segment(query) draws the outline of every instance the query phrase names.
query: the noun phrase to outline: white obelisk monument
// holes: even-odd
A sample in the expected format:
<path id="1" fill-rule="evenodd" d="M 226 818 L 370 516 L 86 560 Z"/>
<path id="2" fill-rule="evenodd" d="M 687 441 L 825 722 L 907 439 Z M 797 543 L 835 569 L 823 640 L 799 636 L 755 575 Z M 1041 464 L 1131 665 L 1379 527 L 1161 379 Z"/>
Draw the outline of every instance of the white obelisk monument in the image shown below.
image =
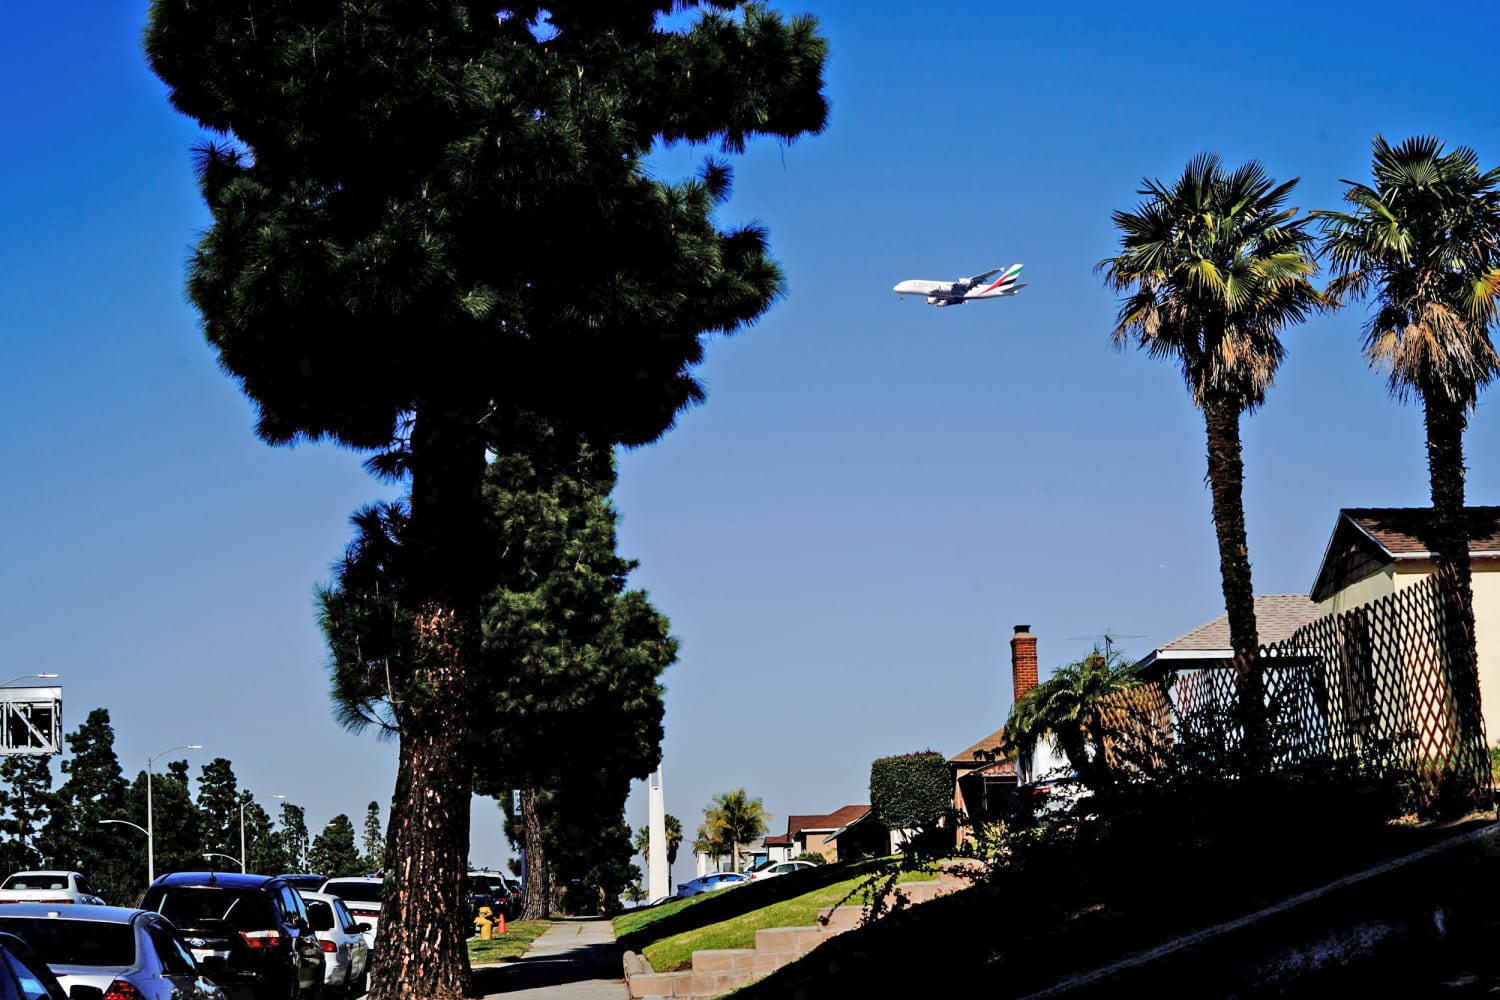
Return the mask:
<path id="1" fill-rule="evenodd" d="M 664 797 L 661 767 L 648 779 L 649 807 L 647 902 L 653 902 L 669 895 L 670 872 L 667 856 Z"/>

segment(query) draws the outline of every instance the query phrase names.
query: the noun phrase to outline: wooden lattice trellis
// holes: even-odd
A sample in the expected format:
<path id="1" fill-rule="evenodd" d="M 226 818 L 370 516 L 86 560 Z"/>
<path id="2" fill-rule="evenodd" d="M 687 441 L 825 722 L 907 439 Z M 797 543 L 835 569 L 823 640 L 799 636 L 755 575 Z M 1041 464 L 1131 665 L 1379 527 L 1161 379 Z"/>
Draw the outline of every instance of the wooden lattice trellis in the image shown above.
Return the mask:
<path id="1" fill-rule="evenodd" d="M 1465 644 L 1444 609 L 1444 581 L 1436 575 L 1400 592 L 1343 613 L 1318 619 L 1283 641 L 1261 649 L 1268 766 L 1279 772 L 1300 768 L 1359 781 L 1375 781 L 1404 791 L 1408 806 L 1423 814 L 1458 803 L 1490 804 L 1490 765 L 1478 696 L 1477 663 L 1460 653 Z M 1148 773 L 1162 766 L 1215 765 L 1214 756 L 1233 758 L 1243 738 L 1242 714 L 1237 711 L 1242 681 L 1230 662 L 1220 667 L 1190 671 L 1140 686 L 1108 700 L 1104 707 L 1105 751 L 1115 761 Z"/>

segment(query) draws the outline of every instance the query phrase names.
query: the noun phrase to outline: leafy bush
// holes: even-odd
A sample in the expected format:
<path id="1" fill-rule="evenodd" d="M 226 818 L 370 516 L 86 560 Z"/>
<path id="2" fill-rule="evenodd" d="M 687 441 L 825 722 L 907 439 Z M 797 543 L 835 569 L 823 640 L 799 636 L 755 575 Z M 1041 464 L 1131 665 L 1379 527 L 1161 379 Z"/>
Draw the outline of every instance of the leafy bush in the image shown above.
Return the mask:
<path id="1" fill-rule="evenodd" d="M 877 819 L 889 830 L 915 829 L 924 831 L 932 826 L 952 808 L 953 782 L 944 755 L 929 750 L 920 752 L 877 759 L 872 763 L 870 783 L 871 805 Z"/>
<path id="2" fill-rule="evenodd" d="M 822 854 L 813 852 L 804 852 L 791 859 L 795 861 L 804 861 L 819 865 L 826 864 L 827 860 Z"/>

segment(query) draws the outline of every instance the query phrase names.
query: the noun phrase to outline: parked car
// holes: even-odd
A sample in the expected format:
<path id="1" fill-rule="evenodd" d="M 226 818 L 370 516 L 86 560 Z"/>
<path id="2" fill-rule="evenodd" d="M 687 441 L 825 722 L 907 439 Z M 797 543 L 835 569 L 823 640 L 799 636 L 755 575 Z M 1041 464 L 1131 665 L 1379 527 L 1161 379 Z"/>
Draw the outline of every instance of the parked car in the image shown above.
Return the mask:
<path id="1" fill-rule="evenodd" d="M 113 996 L 128 1000 L 223 1000 L 223 990 L 204 975 L 168 920 L 158 914 L 136 909 L 109 906 L 60 908 L 54 905 L 20 904 L 0 911 L 0 931 L 22 939 L 55 976 L 66 979 L 70 990 L 76 986 L 96 987 L 102 996 Z"/>
<path id="2" fill-rule="evenodd" d="M 356 920 L 340 897 L 331 894 L 304 890 L 300 893 L 307 908 L 310 925 L 317 936 L 325 956 L 325 988 L 348 998 L 358 997 L 367 992 L 370 955 L 370 947 L 363 933 L 369 925 Z"/>
<path id="3" fill-rule="evenodd" d="M 367 944 L 374 950 L 382 897 L 383 879 L 375 876 L 355 876 L 328 879 L 320 888 L 320 892 L 335 895 L 341 898 L 357 921 L 369 925 L 364 932 Z"/>
<path id="4" fill-rule="evenodd" d="M 88 884 L 81 873 L 69 871 L 20 871 L 12 874 L 0 883 L 0 904 L 31 902 L 53 904 L 67 903 L 78 904 L 103 905 L 104 901 Z"/>
<path id="5" fill-rule="evenodd" d="M 0 932 L 0 964 L 5 968 L 0 974 L 0 1000 L 68 1000 L 68 996 L 56 976 L 31 946 L 21 939 L 9 933 Z M 89 1000 L 81 996 L 76 1000 Z"/>
<path id="6" fill-rule="evenodd" d="M 737 885 L 748 883 L 751 879 L 744 874 L 732 872 L 717 872 L 698 877 L 683 883 L 679 886 L 676 894 L 679 899 L 698 895 Z"/>
<path id="7" fill-rule="evenodd" d="M 502 873 L 493 871 L 471 871 L 466 875 L 474 913 L 476 917 L 481 907 L 489 906 L 496 916 L 502 915 L 509 919 L 516 918 L 520 908 L 521 893 L 518 884 Z"/>
<path id="8" fill-rule="evenodd" d="M 259 875 L 218 872 L 176 872 L 158 877 L 145 892 L 140 907 L 168 918 L 207 976 L 226 989 L 247 989 L 255 1000 L 295 1000 L 319 995 L 323 987 L 325 958 L 300 894 L 284 879 Z"/>
<path id="9" fill-rule="evenodd" d="M 811 869 L 817 866 L 811 862 L 801 861 L 785 861 L 781 862 L 766 862 L 749 872 L 749 879 L 757 881 L 768 878 L 776 877 L 798 871 Z"/>

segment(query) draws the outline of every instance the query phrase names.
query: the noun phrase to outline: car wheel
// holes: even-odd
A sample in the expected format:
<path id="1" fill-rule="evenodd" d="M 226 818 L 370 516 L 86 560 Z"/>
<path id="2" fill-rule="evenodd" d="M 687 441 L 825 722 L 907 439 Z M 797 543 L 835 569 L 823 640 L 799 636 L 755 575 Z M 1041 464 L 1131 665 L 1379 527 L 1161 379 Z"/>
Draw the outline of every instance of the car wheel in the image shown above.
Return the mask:
<path id="1" fill-rule="evenodd" d="M 359 978 L 348 986 L 346 995 L 351 1000 L 356 1000 L 368 992 L 368 966 L 361 973 Z"/>

